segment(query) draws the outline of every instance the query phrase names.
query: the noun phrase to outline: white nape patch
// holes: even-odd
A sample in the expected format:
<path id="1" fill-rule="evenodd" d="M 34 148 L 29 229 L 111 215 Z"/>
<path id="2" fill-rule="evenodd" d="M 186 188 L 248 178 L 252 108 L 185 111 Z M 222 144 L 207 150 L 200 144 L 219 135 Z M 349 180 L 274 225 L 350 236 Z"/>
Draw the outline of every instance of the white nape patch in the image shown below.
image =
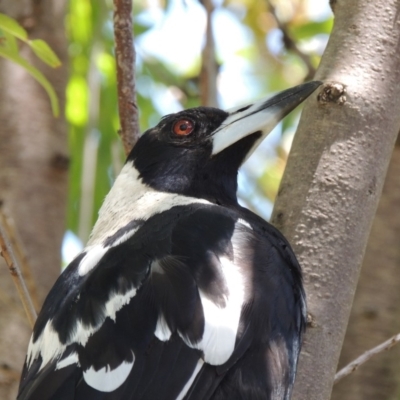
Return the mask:
<path id="1" fill-rule="evenodd" d="M 134 354 L 132 352 L 133 358 L 133 362 L 123 362 L 116 368 L 112 370 L 107 366 L 95 371 L 93 367 L 89 368 L 88 370 L 83 372 L 83 376 L 86 383 L 93 388 L 99 391 L 104 392 L 111 392 L 115 390 L 121 386 L 125 381 L 128 377 L 133 367 L 135 360 Z"/>
<path id="2" fill-rule="evenodd" d="M 186 337 L 181 336 L 188 346 L 204 351 L 204 361 L 212 365 L 220 365 L 226 362 L 233 353 L 242 309 L 245 299 L 245 282 L 239 267 L 235 263 L 240 255 L 240 249 L 244 240 L 247 240 L 247 233 L 241 224 L 237 221 L 231 240 L 233 248 L 233 260 L 225 256 L 220 257 L 221 271 L 226 283 L 229 293 L 225 298 L 226 305 L 223 308 L 214 303 L 203 291 L 199 290 L 200 297 L 203 309 L 205 323 L 203 337 L 198 343 L 192 344 Z"/>
<path id="3" fill-rule="evenodd" d="M 78 268 L 78 275 L 83 276 L 90 272 L 98 263 L 107 251 L 109 249 L 98 245 L 96 246 L 92 246 L 85 249 L 87 253 L 81 261 Z"/>
<path id="4" fill-rule="evenodd" d="M 164 341 L 164 342 L 169 340 L 172 334 L 165 319 L 163 314 L 161 312 L 158 317 L 158 319 L 156 327 L 154 334 L 160 341 Z"/>
<path id="5" fill-rule="evenodd" d="M 136 288 L 133 288 L 124 294 L 120 294 L 116 293 L 111 295 L 111 297 L 107 302 L 105 306 L 106 310 L 106 315 L 115 321 L 116 319 L 116 314 L 124 305 L 128 304 L 131 299 L 136 295 Z"/>
<path id="6" fill-rule="evenodd" d="M 176 400 L 182 400 L 187 393 L 196 377 L 200 371 L 203 365 L 204 365 L 204 361 L 201 359 L 199 359 L 197 364 L 191 376 L 177 397 Z"/>
<path id="7" fill-rule="evenodd" d="M 74 352 L 75 353 L 72 353 L 68 356 L 62 360 L 57 363 L 56 366 L 55 370 L 58 370 L 66 367 L 73 364 L 77 364 L 79 367 L 80 365 L 78 357 L 78 354 Z"/>
<path id="8" fill-rule="evenodd" d="M 88 242 L 88 246 L 98 245 L 133 220 L 138 219 L 147 219 L 153 215 L 157 214 L 179 205 L 186 205 L 194 203 L 212 204 L 208 201 L 191 197 L 176 194 L 157 191 L 142 182 L 139 173 L 133 165 L 133 162 L 129 161 L 125 165 L 121 171 L 105 200 L 99 212 L 99 217 L 94 227 Z"/>
<path id="9" fill-rule="evenodd" d="M 243 111 L 238 111 L 241 107 L 232 110 L 222 125 L 213 132 L 213 146 L 212 155 L 216 154 L 252 133 L 258 131 L 262 131 L 262 136 L 253 146 L 252 150 L 247 154 L 246 159 L 251 155 L 252 151 L 256 148 L 258 143 L 264 139 L 272 130 L 279 121 L 281 119 L 283 110 L 278 106 L 271 106 L 260 110 L 260 109 L 267 99 L 262 99 Z"/>

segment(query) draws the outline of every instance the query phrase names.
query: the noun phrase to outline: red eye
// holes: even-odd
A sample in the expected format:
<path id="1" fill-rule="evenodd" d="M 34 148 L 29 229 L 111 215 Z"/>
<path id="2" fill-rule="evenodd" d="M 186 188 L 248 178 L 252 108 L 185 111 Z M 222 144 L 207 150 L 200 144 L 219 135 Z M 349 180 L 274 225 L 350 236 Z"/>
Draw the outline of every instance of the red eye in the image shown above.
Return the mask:
<path id="1" fill-rule="evenodd" d="M 177 135 L 182 136 L 186 136 L 193 132 L 194 126 L 194 125 L 192 121 L 185 119 L 181 119 L 174 123 L 173 128 L 173 132 Z"/>

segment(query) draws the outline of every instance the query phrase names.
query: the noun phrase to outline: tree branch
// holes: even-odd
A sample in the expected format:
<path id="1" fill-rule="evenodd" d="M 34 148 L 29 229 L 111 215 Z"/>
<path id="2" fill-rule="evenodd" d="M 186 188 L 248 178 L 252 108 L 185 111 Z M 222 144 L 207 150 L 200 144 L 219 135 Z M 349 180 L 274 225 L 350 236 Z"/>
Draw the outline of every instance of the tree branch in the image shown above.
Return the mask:
<path id="1" fill-rule="evenodd" d="M 293 52 L 295 54 L 303 61 L 308 71 L 306 78 L 305 76 L 305 81 L 311 80 L 315 76 L 316 70 L 313 65 L 311 61 L 311 57 L 300 50 L 295 41 L 291 36 L 288 29 L 287 24 L 281 22 L 277 15 L 276 9 L 274 5 L 268 0 L 269 9 L 283 35 L 283 43 L 286 49 Z"/>
<path id="2" fill-rule="evenodd" d="M 400 41 L 397 12 L 400 0 L 386 1 L 355 0 L 350 2 L 337 2 L 335 8 L 335 24 L 315 78 L 326 82 L 318 99 L 315 93 L 306 101 L 275 204 L 272 221 L 285 235 L 293 247 L 303 269 L 308 306 L 313 321 L 305 336 L 292 400 L 329 400 L 362 261 L 389 162 L 400 124 L 400 99 L 395 88 L 400 86 L 400 55 L 398 48 Z"/>
<path id="3" fill-rule="evenodd" d="M 21 267 L 22 274 L 25 278 L 26 283 L 28 291 L 32 299 L 36 311 L 39 307 L 39 302 L 37 286 L 33 276 L 31 267 L 28 261 L 25 250 L 19 237 L 16 229 L 14 221 L 5 211 L 0 202 L 0 220 L 6 231 L 9 239 L 11 248 L 15 250 L 15 254 L 18 261 Z"/>
<path id="4" fill-rule="evenodd" d="M 389 349 L 395 345 L 400 342 L 400 332 L 386 341 L 375 347 L 369 350 L 356 359 L 336 373 L 334 383 L 335 384 L 340 380 L 353 372 L 361 365 L 367 361 L 374 356 L 384 351 Z"/>
<path id="5" fill-rule="evenodd" d="M 5 217 L 0 209 L 0 240 L 1 256 L 4 258 L 16 287 L 24 308 L 29 322 L 32 328 L 33 327 L 37 317 L 36 311 L 29 293 L 22 275 L 20 266 L 16 258 L 10 243 L 10 230 Z"/>
<path id="6" fill-rule="evenodd" d="M 202 53 L 202 63 L 200 75 L 200 89 L 201 103 L 203 106 L 218 107 L 217 92 L 217 85 L 218 65 L 215 58 L 215 44 L 212 27 L 212 15 L 214 8 L 212 0 L 204 0 L 203 2 L 207 15 L 206 38 L 204 47 Z"/>
<path id="7" fill-rule="evenodd" d="M 139 135 L 138 110 L 136 101 L 135 82 L 135 62 L 136 56 L 133 41 L 132 4 L 132 0 L 114 0 L 114 22 L 115 52 L 117 71 L 118 101 L 121 129 L 120 133 L 126 155 L 128 154 L 138 139 Z"/>

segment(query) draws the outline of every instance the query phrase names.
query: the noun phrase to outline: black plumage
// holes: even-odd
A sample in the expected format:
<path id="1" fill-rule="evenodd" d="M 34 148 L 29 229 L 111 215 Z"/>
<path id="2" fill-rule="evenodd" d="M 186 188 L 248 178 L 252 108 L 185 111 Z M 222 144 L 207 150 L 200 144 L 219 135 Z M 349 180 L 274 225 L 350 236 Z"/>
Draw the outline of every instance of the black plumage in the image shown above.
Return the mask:
<path id="1" fill-rule="evenodd" d="M 320 82 L 312 82 L 281 93 L 269 100 L 228 112 L 213 108 L 200 107 L 164 117 L 158 125 L 144 134 L 131 152 L 121 173 L 105 201 L 87 246 L 62 274 L 48 295 L 34 328 L 20 385 L 18 400 L 48 400 L 181 399 L 192 400 L 253 399 L 288 400 L 292 389 L 305 321 L 305 304 L 300 267 L 287 241 L 279 231 L 256 215 L 238 204 L 236 196 L 238 168 L 277 122 L 316 89 Z"/>

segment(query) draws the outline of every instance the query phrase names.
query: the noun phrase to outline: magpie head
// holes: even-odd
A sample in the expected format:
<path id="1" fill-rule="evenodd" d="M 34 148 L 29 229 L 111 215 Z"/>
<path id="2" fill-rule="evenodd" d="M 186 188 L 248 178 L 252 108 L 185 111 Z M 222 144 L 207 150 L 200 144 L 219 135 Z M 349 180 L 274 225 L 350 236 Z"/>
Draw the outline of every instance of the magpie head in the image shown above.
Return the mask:
<path id="1" fill-rule="evenodd" d="M 142 182 L 157 190 L 202 198 L 218 204 L 236 204 L 237 176 L 238 169 L 279 121 L 310 95 L 322 82 L 310 82 L 282 92 L 271 98 L 228 111 L 207 107 L 201 107 L 190 109 L 163 117 L 158 125 L 144 133 L 129 154 L 128 159 L 138 171 Z"/>

